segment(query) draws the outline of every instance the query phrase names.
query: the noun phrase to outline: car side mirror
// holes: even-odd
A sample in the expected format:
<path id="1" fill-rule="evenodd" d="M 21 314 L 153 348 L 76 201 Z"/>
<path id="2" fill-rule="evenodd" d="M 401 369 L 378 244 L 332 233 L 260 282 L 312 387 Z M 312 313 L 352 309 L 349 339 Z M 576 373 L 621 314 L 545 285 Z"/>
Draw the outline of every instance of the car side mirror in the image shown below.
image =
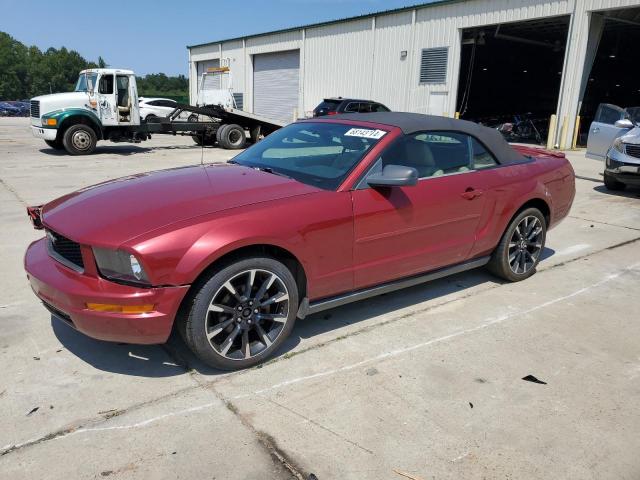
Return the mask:
<path id="1" fill-rule="evenodd" d="M 418 178 L 418 173 L 415 168 L 397 165 L 388 165 L 383 168 L 382 172 L 371 175 L 366 179 L 369 186 L 376 187 L 389 187 L 412 186 L 416 185 Z"/>
<path id="2" fill-rule="evenodd" d="M 634 124 L 628 119 L 622 119 L 615 122 L 615 127 L 625 129 L 630 129 L 634 128 Z"/>

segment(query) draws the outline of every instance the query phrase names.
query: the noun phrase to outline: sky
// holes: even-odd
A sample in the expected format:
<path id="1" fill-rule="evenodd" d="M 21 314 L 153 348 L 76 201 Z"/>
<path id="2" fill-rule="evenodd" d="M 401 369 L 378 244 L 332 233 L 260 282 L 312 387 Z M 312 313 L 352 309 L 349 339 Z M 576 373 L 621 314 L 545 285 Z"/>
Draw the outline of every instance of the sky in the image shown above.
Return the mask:
<path id="1" fill-rule="evenodd" d="M 86 59 L 96 61 L 101 55 L 110 67 L 131 69 L 142 75 L 161 72 L 171 75 L 188 74 L 188 54 L 185 46 L 307 24 L 337 19 L 428 2 L 428 0 L 212 0 L 113 0 L 106 2 L 67 0 L 0 0 L 0 29 L 24 44 L 35 45 L 41 49 L 66 47 L 77 51 Z"/>

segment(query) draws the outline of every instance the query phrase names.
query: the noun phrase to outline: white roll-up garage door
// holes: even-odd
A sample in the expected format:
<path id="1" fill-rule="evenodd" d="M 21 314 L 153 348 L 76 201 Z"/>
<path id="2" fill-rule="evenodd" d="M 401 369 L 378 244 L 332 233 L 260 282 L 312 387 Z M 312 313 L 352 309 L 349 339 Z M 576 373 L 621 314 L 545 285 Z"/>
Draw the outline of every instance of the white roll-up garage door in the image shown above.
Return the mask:
<path id="1" fill-rule="evenodd" d="M 294 111 L 298 106 L 299 70 L 299 50 L 254 55 L 254 84 L 254 103 L 253 110 L 255 114 L 290 123 L 293 119 Z"/>

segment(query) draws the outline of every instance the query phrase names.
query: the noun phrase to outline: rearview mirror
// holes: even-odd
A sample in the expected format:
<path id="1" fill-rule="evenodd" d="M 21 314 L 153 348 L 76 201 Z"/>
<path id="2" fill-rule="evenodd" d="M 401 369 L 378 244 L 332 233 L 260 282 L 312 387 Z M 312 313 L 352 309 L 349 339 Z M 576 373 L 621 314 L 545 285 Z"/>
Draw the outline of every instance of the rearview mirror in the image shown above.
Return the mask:
<path id="1" fill-rule="evenodd" d="M 634 124 L 628 119 L 622 119 L 615 122 L 615 127 L 619 128 L 628 129 L 634 128 Z"/>
<path id="2" fill-rule="evenodd" d="M 370 175 L 367 179 L 368 186 L 377 187 L 387 187 L 410 186 L 416 185 L 418 178 L 418 173 L 415 168 L 397 165 L 388 165 L 383 168 L 381 173 Z"/>

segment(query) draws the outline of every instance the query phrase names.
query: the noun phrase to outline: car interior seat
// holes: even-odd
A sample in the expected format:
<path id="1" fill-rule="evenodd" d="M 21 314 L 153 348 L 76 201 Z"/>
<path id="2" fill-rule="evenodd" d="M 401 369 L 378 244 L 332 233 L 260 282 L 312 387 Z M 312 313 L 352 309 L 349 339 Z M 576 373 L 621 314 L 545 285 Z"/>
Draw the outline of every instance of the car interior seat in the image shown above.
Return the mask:
<path id="1" fill-rule="evenodd" d="M 129 91 L 129 81 L 128 77 L 118 77 L 118 110 L 121 121 L 129 121 L 130 116 L 131 105 Z"/>

